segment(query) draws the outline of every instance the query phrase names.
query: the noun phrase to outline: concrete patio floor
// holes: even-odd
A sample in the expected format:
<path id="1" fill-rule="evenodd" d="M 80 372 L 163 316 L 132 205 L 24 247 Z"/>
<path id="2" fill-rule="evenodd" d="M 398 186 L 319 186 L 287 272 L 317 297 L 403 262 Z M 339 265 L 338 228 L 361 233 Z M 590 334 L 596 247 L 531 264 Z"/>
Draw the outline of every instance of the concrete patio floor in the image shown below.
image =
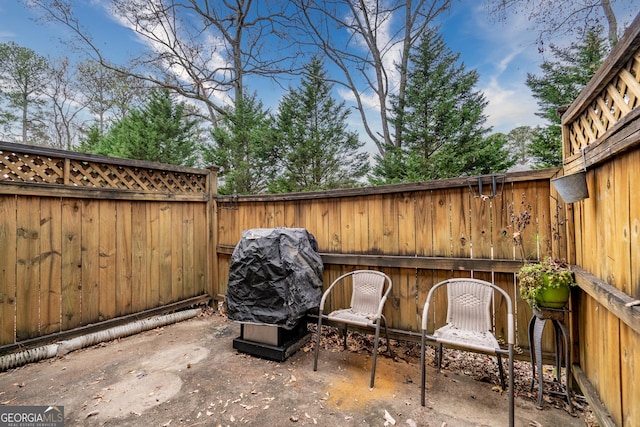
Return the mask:
<path id="1" fill-rule="evenodd" d="M 379 355 L 375 388 L 369 389 L 371 354 L 343 350 L 339 347 L 321 350 L 318 371 L 313 372 L 313 348 L 309 344 L 283 362 L 275 362 L 240 353 L 232 348 L 232 340 L 239 336 L 240 326 L 217 312 L 70 353 L 63 357 L 30 364 L 0 374 L 0 405 L 64 405 L 65 426 L 290 426 L 307 425 L 330 426 L 507 426 L 508 396 L 492 390 L 492 384 L 444 370 L 439 375 L 430 368 L 428 372 L 427 406 L 420 406 L 419 364 Z M 585 420 L 547 403 L 542 411 L 535 408 L 535 401 L 529 396 L 516 396 L 516 426 L 585 426 Z"/>

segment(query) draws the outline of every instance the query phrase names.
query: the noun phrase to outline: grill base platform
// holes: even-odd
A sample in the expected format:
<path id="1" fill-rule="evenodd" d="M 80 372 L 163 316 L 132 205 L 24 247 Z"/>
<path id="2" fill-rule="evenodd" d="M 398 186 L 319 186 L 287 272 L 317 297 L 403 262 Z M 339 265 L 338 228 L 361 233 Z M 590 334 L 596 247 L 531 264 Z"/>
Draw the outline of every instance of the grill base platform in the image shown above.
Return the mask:
<path id="1" fill-rule="evenodd" d="M 241 336 L 233 340 L 233 348 L 240 352 L 275 361 L 282 362 L 297 351 L 310 340 L 311 334 L 307 331 L 306 322 L 300 322 L 294 329 L 288 330 L 276 326 L 272 326 L 241 324 Z M 262 331 L 255 328 L 268 328 Z M 277 327 L 277 330 L 270 330 Z M 251 338 L 247 340 L 247 336 Z M 260 338 L 264 335 L 264 339 Z"/>

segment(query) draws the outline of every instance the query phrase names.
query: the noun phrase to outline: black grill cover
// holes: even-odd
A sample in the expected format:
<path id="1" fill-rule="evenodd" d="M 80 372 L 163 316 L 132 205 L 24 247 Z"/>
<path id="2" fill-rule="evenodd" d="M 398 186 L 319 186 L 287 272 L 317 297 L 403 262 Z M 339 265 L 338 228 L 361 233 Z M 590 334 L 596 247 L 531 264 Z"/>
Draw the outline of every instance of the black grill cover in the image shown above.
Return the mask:
<path id="1" fill-rule="evenodd" d="M 300 228 L 245 229 L 231 257 L 227 295 L 227 312 L 229 319 L 241 322 L 275 325 L 292 330 L 309 309 L 319 306 L 323 283 L 322 278 L 323 266 L 315 237 L 305 229 Z"/>

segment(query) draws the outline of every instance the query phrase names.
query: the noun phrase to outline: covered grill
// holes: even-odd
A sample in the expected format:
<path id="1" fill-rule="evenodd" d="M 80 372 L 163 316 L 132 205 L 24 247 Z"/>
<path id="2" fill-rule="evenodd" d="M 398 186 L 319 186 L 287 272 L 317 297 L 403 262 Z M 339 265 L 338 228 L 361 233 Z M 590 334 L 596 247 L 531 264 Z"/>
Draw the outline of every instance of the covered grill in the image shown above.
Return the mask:
<path id="1" fill-rule="evenodd" d="M 283 360 L 298 349 L 308 337 L 305 318 L 309 309 L 318 307 L 322 294 L 322 279 L 323 265 L 318 250 L 317 242 L 313 235 L 303 228 L 263 228 L 245 230 L 240 241 L 235 248 L 231 259 L 226 299 L 228 319 L 241 322 L 241 336 L 234 340 L 233 346 L 240 351 L 275 360 Z"/>

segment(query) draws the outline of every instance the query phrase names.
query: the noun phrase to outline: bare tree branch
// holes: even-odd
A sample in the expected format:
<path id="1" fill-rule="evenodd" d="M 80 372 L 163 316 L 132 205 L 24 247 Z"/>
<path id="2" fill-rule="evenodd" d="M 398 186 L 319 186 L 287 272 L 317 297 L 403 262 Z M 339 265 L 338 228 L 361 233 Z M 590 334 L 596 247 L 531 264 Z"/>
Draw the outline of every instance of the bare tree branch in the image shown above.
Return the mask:
<path id="1" fill-rule="evenodd" d="M 511 11 L 525 13 L 530 21 L 539 26 L 539 41 L 543 42 L 546 37 L 560 36 L 569 34 L 578 31 L 581 37 L 586 35 L 586 31 L 598 26 L 605 26 L 602 20 L 606 20 L 606 27 L 610 48 L 617 43 L 619 34 L 618 21 L 612 6 L 613 0 L 593 0 L 571 1 L 567 2 L 561 1 L 531 0 L 485 0 L 490 12 L 500 20 L 506 19 L 507 12 Z M 633 6 L 627 4 L 627 8 Z"/>
<path id="2" fill-rule="evenodd" d="M 406 71 L 411 48 L 436 18 L 450 7 L 452 0 L 293 0 L 300 12 L 301 25 L 314 45 L 322 51 L 342 72 L 344 78 L 338 82 L 351 92 L 366 133 L 376 145 L 380 154 L 384 156 L 388 146 L 402 146 L 401 130 L 397 129 L 393 133 L 389 115 L 392 94 L 402 101 L 406 85 Z M 367 113 L 372 109 L 377 111 L 375 120 Z"/>
<path id="3" fill-rule="evenodd" d="M 105 67 L 173 91 L 185 97 L 202 103 L 208 113 L 208 119 L 216 126 L 219 115 L 225 114 L 224 104 L 230 99 L 238 100 L 244 92 L 244 77 L 249 76 L 276 78 L 295 69 L 294 63 L 298 53 L 291 39 L 286 38 L 289 19 L 287 1 L 268 2 L 268 5 L 250 0 L 221 1 L 205 0 L 111 0 L 109 11 L 124 26 L 134 32 L 145 47 L 142 53 L 134 56 L 129 64 L 118 64 L 106 55 L 95 41 L 91 30 L 83 26 L 74 13 L 73 3 L 69 0 L 24 0 L 26 4 L 42 11 L 46 19 L 65 26 L 74 34 L 76 45 Z"/>

